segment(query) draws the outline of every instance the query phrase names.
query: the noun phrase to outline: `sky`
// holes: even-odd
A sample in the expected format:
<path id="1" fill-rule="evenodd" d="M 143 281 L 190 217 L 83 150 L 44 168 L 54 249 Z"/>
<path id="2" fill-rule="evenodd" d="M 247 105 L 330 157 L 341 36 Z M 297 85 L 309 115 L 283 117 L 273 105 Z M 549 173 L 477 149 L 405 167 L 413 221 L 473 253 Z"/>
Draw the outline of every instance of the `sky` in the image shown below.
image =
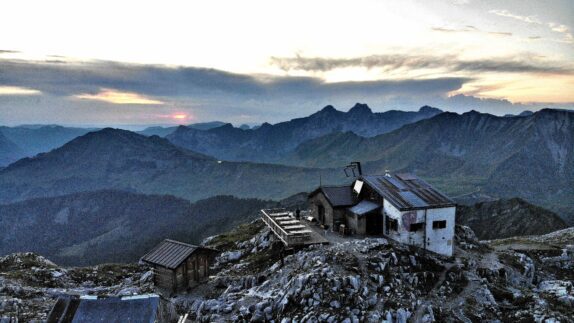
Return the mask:
<path id="1" fill-rule="evenodd" d="M 346 111 L 357 102 L 367 103 L 373 111 L 417 110 L 424 104 L 459 113 L 472 110 L 500 115 L 544 108 L 574 108 L 574 1 L 407 0 L 399 1 L 366 0 L 346 1 L 329 0 L 191 1 L 36 1 L 21 0 L 0 3 L 0 124 L 130 125 L 182 124 L 220 120 L 240 125 L 282 121 L 311 114 L 327 105 Z"/>

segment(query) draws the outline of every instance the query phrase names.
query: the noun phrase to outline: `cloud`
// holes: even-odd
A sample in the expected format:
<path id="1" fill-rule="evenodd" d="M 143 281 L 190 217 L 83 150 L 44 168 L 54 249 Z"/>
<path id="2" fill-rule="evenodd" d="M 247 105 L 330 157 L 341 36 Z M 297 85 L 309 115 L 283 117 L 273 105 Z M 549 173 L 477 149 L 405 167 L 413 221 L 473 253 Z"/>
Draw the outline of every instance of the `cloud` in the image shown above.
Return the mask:
<path id="1" fill-rule="evenodd" d="M 131 104 L 154 105 L 161 105 L 165 103 L 158 100 L 151 99 L 136 93 L 126 92 L 117 91 L 112 89 L 102 89 L 99 93 L 95 94 L 79 94 L 74 96 L 75 98 L 87 100 L 94 100 L 106 102 L 116 104 Z"/>
<path id="2" fill-rule="evenodd" d="M 537 17 L 533 16 L 525 16 L 517 15 L 512 13 L 507 10 L 490 10 L 489 13 L 504 17 L 510 18 L 531 24 L 542 24 L 538 19 Z"/>
<path id="3" fill-rule="evenodd" d="M 12 50 L 4 50 L 0 49 L 0 54 L 11 54 L 20 53 L 20 51 Z"/>
<path id="4" fill-rule="evenodd" d="M 457 28 L 437 27 L 432 27 L 431 30 L 433 31 L 447 33 L 479 33 L 498 36 L 512 36 L 513 34 L 509 32 L 495 31 L 485 31 L 481 30 L 476 27 L 471 25 L 468 25 L 461 28 Z"/>
<path id="5" fill-rule="evenodd" d="M 563 34 L 563 38 L 556 41 L 568 44 L 574 43 L 574 37 L 567 25 L 552 22 L 548 22 L 547 25 L 552 31 Z M 533 16 L 525 16 L 517 15 L 512 13 L 507 10 L 491 10 L 488 12 L 499 16 L 506 17 L 522 21 L 531 24 L 544 25 L 537 17 Z M 535 38 L 529 37 L 529 39 L 539 39 Z"/>
<path id="6" fill-rule="evenodd" d="M 566 25 L 562 25 L 553 23 L 549 23 L 549 26 L 552 30 L 553 31 L 561 33 L 566 33 L 570 31 Z"/>
<path id="7" fill-rule="evenodd" d="M 477 81 L 472 77 L 439 77 L 431 79 L 412 79 L 345 82 L 328 82 L 316 77 L 305 77 L 237 74 L 219 70 L 205 68 L 134 64 L 104 61 L 71 61 L 63 58 L 64 63 L 1 59 L 0 88 L 33 90 L 29 94 L 0 96 L 0 119 L 4 124 L 33 123 L 99 124 L 147 124 L 173 122 L 180 120 L 164 116 L 191 115 L 198 121 L 220 120 L 230 122 L 277 122 L 310 114 L 328 104 L 344 108 L 353 106 L 357 102 L 368 102 L 375 111 L 394 109 L 414 110 L 425 104 L 433 104 L 460 112 L 470 105 L 469 100 L 457 100 L 446 97 L 448 93 L 458 93 L 465 85 Z M 524 70 L 525 64 L 504 62 L 474 62 L 460 67 L 456 56 L 443 57 L 405 56 L 398 55 L 348 59 L 311 59 L 307 58 L 277 59 L 277 63 L 282 63 L 284 68 L 331 69 L 343 66 L 382 66 L 389 69 L 408 68 L 444 68 L 445 64 L 454 69 L 463 68 L 470 71 L 495 70 L 499 68 Z M 494 106 L 498 109 L 519 109 L 506 101 Z M 483 105 L 484 111 L 497 112 Z"/>
<path id="8" fill-rule="evenodd" d="M 0 84 L 0 96 L 5 95 L 37 95 L 41 94 L 41 92 L 37 90 L 33 89 L 20 87 L 12 86 L 1 86 Z"/>
<path id="9" fill-rule="evenodd" d="M 569 43 L 574 43 L 574 37 L 570 31 L 569 27 L 565 25 L 550 22 L 548 25 L 553 32 L 555 32 L 563 34 L 563 39 L 559 41 Z"/>
<path id="10" fill-rule="evenodd" d="M 119 97 L 132 95 L 131 99 L 138 99 L 159 100 L 163 97 L 200 97 L 242 96 L 259 97 L 297 95 L 306 95 L 311 91 L 320 95 L 334 95 L 343 88 L 346 92 L 358 93 L 388 91 L 436 91 L 438 85 L 441 91 L 459 87 L 469 79 L 461 77 L 418 80 L 389 81 L 389 80 L 353 82 L 327 83 L 321 79 L 313 77 L 300 77 L 238 74 L 212 69 L 189 67 L 173 67 L 157 65 L 147 65 L 100 61 L 77 63 L 55 64 L 43 61 L 0 60 L 3 69 L 0 75 L 0 85 L 32 88 L 54 96 L 79 97 L 92 99 L 104 98 L 108 101 L 112 101 Z M 378 59 L 372 62 L 367 59 L 368 64 L 380 64 Z M 105 91 L 101 89 L 114 89 Z"/>
<path id="11" fill-rule="evenodd" d="M 328 71 L 340 68 L 361 67 L 369 69 L 378 68 L 388 71 L 402 69 L 439 69 L 450 72 L 498 72 L 523 73 L 527 72 L 546 73 L 564 73 L 568 74 L 573 72 L 572 66 L 556 63 L 544 62 L 532 57 L 516 58 L 505 58 L 474 60 L 463 60 L 455 55 L 442 56 L 418 55 L 375 55 L 366 57 L 343 58 L 305 57 L 299 56 L 288 58 L 272 57 L 270 62 L 284 70 Z"/>
<path id="12" fill-rule="evenodd" d="M 365 101 L 382 103 L 392 100 L 395 108 L 407 107 L 400 98 L 408 97 L 424 104 L 428 98 L 442 96 L 459 89 L 473 78 L 463 77 L 444 77 L 428 79 L 385 80 L 330 83 L 316 77 L 305 77 L 237 74 L 214 69 L 121 63 L 105 61 L 68 61 L 61 63 L 7 59 L 0 59 L 0 86 L 34 89 L 42 95 L 22 95 L 15 99 L 0 98 L 0 120 L 13 123 L 48 122 L 56 123 L 65 121 L 86 123 L 109 119 L 116 123 L 125 120 L 144 123 L 165 122 L 161 115 L 188 114 L 196 116 L 198 120 L 220 120 L 227 121 L 240 120 L 247 122 L 279 121 L 307 114 L 328 104 L 350 106 L 359 101 Z M 119 104 L 124 104 L 121 109 L 110 109 Z M 418 104 L 409 108 L 418 108 Z"/>
<path id="13" fill-rule="evenodd" d="M 451 2 L 452 3 L 456 5 L 466 5 L 470 3 L 470 0 L 450 0 Z"/>

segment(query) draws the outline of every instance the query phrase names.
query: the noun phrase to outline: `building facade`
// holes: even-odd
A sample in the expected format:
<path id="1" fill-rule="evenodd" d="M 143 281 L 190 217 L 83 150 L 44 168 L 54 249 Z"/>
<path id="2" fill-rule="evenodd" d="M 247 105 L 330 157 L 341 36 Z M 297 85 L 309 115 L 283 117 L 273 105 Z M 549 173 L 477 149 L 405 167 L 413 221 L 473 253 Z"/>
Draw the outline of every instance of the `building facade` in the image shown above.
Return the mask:
<path id="1" fill-rule="evenodd" d="M 309 203 L 312 215 L 317 221 L 319 223 L 332 229 L 344 223 L 347 208 L 356 203 L 351 189 L 349 186 L 322 186 L 309 194 Z"/>
<path id="2" fill-rule="evenodd" d="M 340 191 L 351 192 L 344 207 L 339 206 L 337 215 L 321 217 L 320 206 L 313 206 L 313 214 L 319 222 L 333 223 L 335 231 L 341 223 L 351 234 L 366 235 L 382 235 L 399 242 L 415 246 L 447 256 L 452 256 L 453 252 L 456 206 L 452 200 L 423 180 L 411 174 L 400 174 L 392 175 L 388 173 L 384 175 L 362 175 L 345 189 L 339 187 Z M 318 196 L 323 190 L 317 190 L 310 196 L 311 204 L 332 203 L 328 207 L 335 209 L 330 198 L 323 199 Z"/>

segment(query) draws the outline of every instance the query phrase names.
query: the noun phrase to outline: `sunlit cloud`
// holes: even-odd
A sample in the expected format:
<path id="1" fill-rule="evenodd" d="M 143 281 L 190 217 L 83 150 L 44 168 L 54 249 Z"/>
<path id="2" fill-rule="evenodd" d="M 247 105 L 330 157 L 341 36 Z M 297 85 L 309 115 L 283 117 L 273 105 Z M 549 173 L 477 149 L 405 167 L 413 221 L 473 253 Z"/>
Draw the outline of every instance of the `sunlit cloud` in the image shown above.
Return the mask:
<path id="1" fill-rule="evenodd" d="M 557 32 L 558 33 L 563 34 L 563 39 L 560 41 L 567 43 L 574 43 L 574 37 L 570 31 L 569 27 L 565 25 L 561 24 L 558 24 L 550 22 L 548 25 L 551 29 L 553 32 Z"/>
<path id="2" fill-rule="evenodd" d="M 33 89 L 21 87 L 13 86 L 0 86 L 0 95 L 37 95 L 41 94 L 41 91 L 40 91 Z"/>
<path id="3" fill-rule="evenodd" d="M 106 102 L 116 104 L 126 104 L 149 105 L 161 105 L 165 103 L 158 100 L 148 98 L 139 94 L 130 92 L 124 92 L 111 89 L 102 89 L 99 93 L 95 94 L 83 94 L 75 95 L 74 97 L 79 99 L 90 100 L 94 100 Z"/>
<path id="4" fill-rule="evenodd" d="M 525 16 L 514 14 L 510 12 L 507 10 L 491 10 L 488 12 L 499 16 L 515 19 L 526 23 L 533 24 L 542 24 L 538 19 L 537 17 L 533 16 Z"/>
<path id="5" fill-rule="evenodd" d="M 436 32 L 451 33 L 480 33 L 488 35 L 501 36 L 510 36 L 514 35 L 510 32 L 502 31 L 485 31 L 471 25 L 468 25 L 461 28 L 436 27 L 432 27 L 431 30 Z"/>
<path id="6" fill-rule="evenodd" d="M 298 55 L 294 57 L 271 57 L 271 63 L 286 71 L 292 70 L 315 71 L 329 71 L 337 69 L 360 67 L 367 69 L 380 68 L 385 72 L 396 70 L 404 71 L 406 75 L 414 70 L 435 70 L 440 73 L 453 72 L 478 72 L 517 73 L 534 72 L 538 73 L 569 74 L 574 73 L 574 65 L 558 62 L 547 61 L 531 55 L 527 55 L 504 57 L 497 57 L 471 60 L 462 58 L 454 54 L 438 56 L 421 54 L 419 55 L 397 54 L 395 55 L 374 55 L 362 57 L 339 58 L 323 57 L 304 57 Z"/>

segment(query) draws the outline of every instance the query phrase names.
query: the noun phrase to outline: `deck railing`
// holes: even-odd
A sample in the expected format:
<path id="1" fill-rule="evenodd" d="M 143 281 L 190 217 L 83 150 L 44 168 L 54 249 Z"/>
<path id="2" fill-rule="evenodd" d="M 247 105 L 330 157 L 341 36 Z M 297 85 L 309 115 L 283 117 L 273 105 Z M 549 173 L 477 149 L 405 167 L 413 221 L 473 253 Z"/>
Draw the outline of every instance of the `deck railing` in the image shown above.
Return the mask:
<path id="1" fill-rule="evenodd" d="M 309 230 L 292 231 L 288 231 L 283 228 L 278 222 L 275 218 L 280 217 L 292 217 L 291 213 L 284 209 L 265 209 L 261 210 L 262 214 L 262 219 L 266 224 L 283 243 L 287 246 L 302 244 L 309 238 Z"/>

